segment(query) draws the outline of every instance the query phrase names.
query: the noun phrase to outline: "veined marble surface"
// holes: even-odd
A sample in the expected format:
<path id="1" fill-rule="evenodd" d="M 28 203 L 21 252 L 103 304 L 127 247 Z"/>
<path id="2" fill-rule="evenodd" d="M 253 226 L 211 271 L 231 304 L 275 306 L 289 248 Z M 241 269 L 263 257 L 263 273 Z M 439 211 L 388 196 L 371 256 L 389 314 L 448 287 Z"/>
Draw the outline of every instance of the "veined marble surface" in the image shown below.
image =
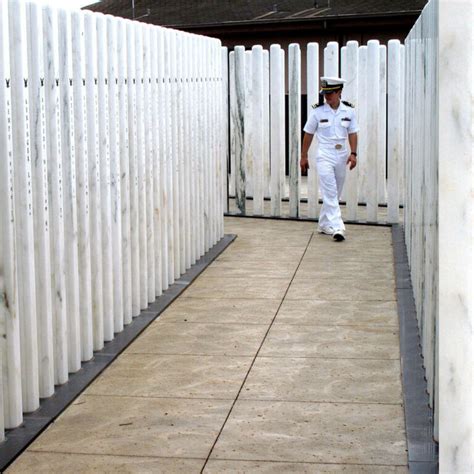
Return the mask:
<path id="1" fill-rule="evenodd" d="M 440 472 L 474 472 L 474 353 L 473 344 L 474 308 L 473 201 L 474 166 L 473 161 L 473 108 L 474 104 L 473 43 L 474 4 L 469 1 L 436 0 L 431 6 L 433 16 L 438 12 L 439 77 L 438 104 L 439 150 L 439 384 L 439 416 Z M 453 82 L 460 86 L 452 90 Z"/>

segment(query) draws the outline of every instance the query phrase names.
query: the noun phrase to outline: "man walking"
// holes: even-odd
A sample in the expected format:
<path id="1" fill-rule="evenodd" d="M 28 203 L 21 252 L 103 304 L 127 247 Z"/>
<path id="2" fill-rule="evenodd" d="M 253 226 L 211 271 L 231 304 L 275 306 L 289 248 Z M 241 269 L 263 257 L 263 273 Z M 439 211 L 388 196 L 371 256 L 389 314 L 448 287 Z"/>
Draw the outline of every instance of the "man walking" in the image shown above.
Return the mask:
<path id="1" fill-rule="evenodd" d="M 316 163 L 323 203 L 320 214 L 318 232 L 331 235 L 336 242 L 345 240 L 345 227 L 341 215 L 339 200 L 343 187 L 347 164 L 351 170 L 357 165 L 357 139 L 358 125 L 353 105 L 340 99 L 345 79 L 329 77 L 321 77 L 321 92 L 324 96 L 326 103 L 314 106 L 305 126 L 300 165 L 303 172 L 309 168 L 308 153 L 315 132 L 318 138 L 318 146 Z M 347 146 L 347 140 L 349 144 L 349 150 Z"/>

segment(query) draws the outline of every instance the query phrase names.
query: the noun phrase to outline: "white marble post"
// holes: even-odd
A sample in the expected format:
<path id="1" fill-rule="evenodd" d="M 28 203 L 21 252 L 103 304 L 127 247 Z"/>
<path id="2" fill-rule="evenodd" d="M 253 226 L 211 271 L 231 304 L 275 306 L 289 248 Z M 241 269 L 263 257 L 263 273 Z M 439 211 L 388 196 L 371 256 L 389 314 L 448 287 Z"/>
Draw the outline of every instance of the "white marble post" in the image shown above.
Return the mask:
<path id="1" fill-rule="evenodd" d="M 387 135 L 386 131 L 387 119 L 387 95 L 387 47 L 384 45 L 380 45 L 379 50 L 379 101 L 378 124 L 378 152 L 377 156 L 378 166 L 378 175 L 377 179 L 378 187 L 378 204 L 387 204 L 387 195 L 386 174 L 387 170 L 386 161 L 386 149 Z"/>
<path id="2" fill-rule="evenodd" d="M 164 45 L 164 29 L 159 27 L 157 35 L 157 41 L 158 57 L 157 61 L 158 71 L 158 80 L 159 106 L 160 120 L 159 135 L 160 145 L 159 168 L 160 180 L 159 185 L 161 206 L 160 207 L 161 248 L 162 265 L 161 270 L 162 289 L 165 290 L 169 288 L 168 278 L 169 272 L 168 267 L 169 263 L 168 246 L 168 228 L 167 224 L 168 214 L 168 200 L 167 195 L 168 191 L 167 178 L 166 156 L 168 152 L 166 127 L 168 120 L 166 104 L 167 98 L 167 85 L 165 81 L 165 71 L 164 64 L 165 60 Z M 197 236 L 194 234 L 197 242 Z"/>
<path id="3" fill-rule="evenodd" d="M 236 205 L 242 214 L 245 214 L 246 202 L 246 176 L 245 153 L 244 137 L 246 125 L 245 114 L 245 102 L 246 98 L 245 91 L 245 48 L 242 46 L 236 46 L 234 50 L 235 91 L 236 99 L 236 107 L 232 111 L 232 120 L 235 139 L 235 193 Z"/>
<path id="4" fill-rule="evenodd" d="M 53 322 L 52 317 L 51 274 L 50 237 L 47 158 L 44 140 L 43 114 L 44 100 L 40 81 L 43 76 L 42 67 L 42 51 L 38 39 L 41 35 L 41 10 L 37 4 L 28 4 L 27 9 L 27 18 L 28 86 L 28 93 L 29 145 L 31 164 L 33 196 L 34 240 L 36 298 L 38 327 L 39 395 L 43 398 L 51 396 L 54 392 Z"/>
<path id="5" fill-rule="evenodd" d="M 205 37 L 202 40 L 205 61 L 203 63 L 204 86 L 205 108 L 205 125 L 204 130 L 206 147 L 206 151 L 204 161 L 205 178 L 207 211 L 206 215 L 207 225 L 206 246 L 205 251 L 209 250 L 212 245 L 213 235 L 213 226 L 214 222 L 213 217 L 213 190 L 211 173 L 213 172 L 212 167 L 212 144 L 210 128 L 212 123 L 210 115 L 211 113 L 211 104 L 212 100 L 211 95 L 211 80 L 209 67 L 211 60 L 211 56 L 208 41 Z"/>
<path id="6" fill-rule="evenodd" d="M 319 101 L 319 43 L 307 43 L 307 50 L 307 117 L 309 118 L 313 110 L 313 106 L 317 105 Z M 318 143 L 316 135 L 314 135 L 312 143 L 308 152 L 309 164 L 310 165 L 307 176 L 308 212 L 308 217 L 313 218 L 318 218 L 319 186 L 316 165 L 316 156 Z"/>
<path id="7" fill-rule="evenodd" d="M 183 213 L 185 241 L 184 242 L 184 257 L 183 261 L 184 269 L 190 268 L 191 264 L 191 251 L 193 234 L 191 230 L 191 201 L 192 197 L 191 190 L 191 153 L 192 155 L 190 136 L 191 132 L 190 121 L 190 114 L 184 112 L 190 105 L 191 101 L 190 88 L 191 86 L 189 78 L 190 74 L 190 63 L 191 59 L 190 52 L 190 45 L 191 37 L 189 34 L 185 34 L 182 39 L 182 48 L 183 52 L 181 68 L 181 79 L 183 92 L 182 97 L 182 103 L 186 105 L 182 111 L 183 126 L 182 131 L 183 142 L 182 159 L 183 187 L 184 209 Z"/>
<path id="8" fill-rule="evenodd" d="M 271 180 L 270 169 L 270 98 L 270 65 L 269 50 L 263 49 L 263 75 L 264 79 L 263 98 L 263 146 L 264 168 L 264 196 L 266 199 L 270 198 L 270 184 Z"/>
<path id="9" fill-rule="evenodd" d="M 367 90 L 369 91 L 367 103 L 367 195 L 367 217 L 368 221 L 376 222 L 378 213 L 378 199 L 377 192 L 378 188 L 379 164 L 379 155 L 378 151 L 379 143 L 378 137 L 379 129 L 378 123 L 379 109 L 380 67 L 380 54 L 379 50 L 380 46 L 378 40 L 369 40 L 367 48 Z"/>
<path id="10" fill-rule="evenodd" d="M 244 128 L 244 143 L 245 157 L 246 179 L 245 178 L 246 196 L 253 197 L 254 186 L 252 146 L 253 120 L 252 114 L 253 110 L 252 71 L 252 52 L 247 50 L 245 53 L 245 95 L 244 118 L 246 125 Z"/>
<path id="11" fill-rule="evenodd" d="M 55 49 L 58 42 L 57 21 L 57 13 L 50 8 L 43 8 L 43 46 L 45 105 L 45 131 L 48 138 L 46 142 L 46 154 L 48 158 L 48 192 L 49 204 L 51 275 L 54 352 L 55 384 L 64 384 L 68 378 L 68 350 L 66 300 L 64 233 L 63 194 L 63 176 L 61 160 L 60 133 L 58 126 L 60 113 L 59 102 L 59 87 L 57 81 L 58 61 Z"/>
<path id="12" fill-rule="evenodd" d="M 349 41 L 346 46 L 345 60 L 343 64 L 343 72 L 342 77 L 347 81 L 344 86 L 343 93 L 343 98 L 356 106 L 356 116 L 360 117 L 360 107 L 358 103 L 358 41 Z M 353 170 L 347 171 L 345 183 L 345 193 L 347 213 L 347 218 L 351 220 L 356 220 L 358 213 L 358 184 L 359 166 L 356 166 Z M 359 132 L 358 137 L 361 137 Z"/>
<path id="13" fill-rule="evenodd" d="M 212 206 L 211 210 L 212 214 L 212 234 L 211 243 L 212 247 L 217 241 L 218 229 L 218 208 L 220 193 L 218 193 L 219 160 L 218 158 L 219 150 L 219 143 L 218 139 L 219 127 L 210 125 L 209 130 L 210 136 L 211 163 L 210 172 L 210 176 L 212 184 L 212 189 L 211 200 Z M 210 105 L 211 109 L 209 119 L 211 124 L 218 124 L 217 107 L 217 100 L 219 96 L 216 86 L 217 77 L 216 66 L 215 41 L 209 39 L 210 67 L 209 73 L 210 81 L 209 87 L 210 89 Z"/>
<path id="14" fill-rule="evenodd" d="M 252 155 L 253 193 L 253 215 L 263 215 L 264 211 L 263 207 L 264 201 L 264 172 L 263 141 L 263 135 L 265 131 L 263 127 L 263 50 L 261 45 L 252 46 L 252 104 L 251 102 L 252 111 L 251 115 L 252 121 L 251 145 L 248 151 Z"/>
<path id="15" fill-rule="evenodd" d="M 401 98 L 400 94 L 401 90 L 400 61 L 400 40 L 390 40 L 388 44 L 388 57 L 387 72 L 388 82 L 387 86 L 388 100 L 388 134 L 387 138 L 388 158 L 388 181 L 387 185 L 388 197 L 388 213 L 387 220 L 391 223 L 398 223 L 399 219 L 399 176 L 400 154 L 400 112 Z"/>
<path id="16" fill-rule="evenodd" d="M 158 27 L 152 27 L 151 32 L 151 70 L 152 104 L 151 116 L 152 124 L 153 147 L 152 166 L 153 190 L 153 216 L 155 255 L 154 269 L 155 275 L 155 295 L 160 296 L 163 290 L 162 275 L 162 246 L 161 215 L 162 211 L 160 181 L 161 177 L 160 170 L 160 155 L 162 147 L 160 132 L 160 124 L 159 106 L 162 99 L 160 94 L 161 78 L 158 73 L 159 66 L 158 63 Z"/>
<path id="17" fill-rule="evenodd" d="M 358 81 L 357 106 L 359 127 L 358 142 L 358 154 L 357 158 L 358 178 L 358 202 L 365 203 L 367 198 L 367 46 L 360 46 L 358 50 L 358 73 L 357 71 Z"/>
<path id="18" fill-rule="evenodd" d="M 270 159 L 271 167 L 271 216 L 281 216 L 281 208 L 282 190 L 281 161 L 285 162 L 285 118 L 284 114 L 285 106 L 285 89 L 284 62 L 282 62 L 281 49 L 280 45 L 275 44 L 270 46 L 270 144 L 271 146 L 270 151 L 271 155 Z"/>
<path id="19" fill-rule="evenodd" d="M 78 259 L 79 281 L 79 302 L 81 337 L 81 359 L 85 361 L 91 359 L 93 355 L 91 277 L 90 228 L 89 197 L 89 177 L 87 147 L 87 139 L 84 116 L 84 52 L 83 39 L 84 35 L 83 14 L 75 10 L 71 15 L 71 42 L 72 49 L 74 117 L 74 139 L 76 182 L 77 195 L 76 193 L 78 222 Z"/>
<path id="20" fill-rule="evenodd" d="M 148 287 L 147 240 L 147 216 L 146 175 L 145 122 L 144 83 L 143 41 L 142 25 L 139 23 L 134 23 L 135 31 L 135 38 L 136 96 L 137 118 L 136 122 L 137 144 L 137 172 L 138 194 L 139 244 L 140 300 L 140 308 L 145 309 L 148 305 Z"/>
<path id="21" fill-rule="evenodd" d="M 474 297 L 473 284 L 474 278 L 473 235 L 474 209 L 472 200 L 474 177 L 473 154 L 473 117 L 472 106 L 474 95 L 473 58 L 472 54 L 474 13 L 474 5 L 470 2 L 454 2 L 447 0 L 438 0 L 439 8 L 439 116 L 439 274 L 439 375 L 440 379 L 439 414 L 440 472 L 474 472 L 474 406 L 473 402 L 474 386 L 473 365 L 474 359 L 473 333 L 474 323 Z"/>
<path id="22" fill-rule="evenodd" d="M 230 183 L 233 181 L 230 175 L 229 162 L 230 154 L 232 153 L 232 149 L 229 145 L 230 108 L 230 98 L 231 94 L 230 87 L 230 57 L 227 47 L 222 46 L 221 52 L 222 96 L 223 105 L 222 114 L 223 139 L 222 146 L 222 170 L 223 174 L 222 179 L 222 194 L 223 212 L 229 212 L 228 203 L 228 196 L 230 193 Z"/>
<path id="23" fill-rule="evenodd" d="M 173 185 L 173 210 L 172 219 L 173 223 L 174 255 L 174 280 L 179 279 L 181 272 L 181 242 L 182 238 L 180 226 L 181 217 L 179 177 L 180 170 L 179 135 L 180 118 L 178 113 L 179 101 L 179 96 L 178 75 L 176 59 L 177 55 L 177 43 L 178 39 L 175 31 L 171 29 L 170 36 L 170 68 L 171 90 L 171 125 L 172 143 L 171 166 L 171 174 Z"/>
<path id="24" fill-rule="evenodd" d="M 235 117 L 236 104 L 235 71 L 235 54 L 233 50 L 229 54 L 229 122 L 230 144 L 230 154 L 229 167 L 230 165 L 228 192 L 230 197 L 235 197 L 235 187 L 236 179 L 235 175 L 236 163 L 236 134 L 233 117 Z"/>
<path id="25" fill-rule="evenodd" d="M 203 205 L 202 157 L 203 152 L 202 149 L 202 123 L 202 82 L 200 74 L 202 65 L 201 51 L 197 39 L 193 44 L 193 55 L 194 59 L 193 63 L 194 77 L 194 112 L 194 132 L 193 132 L 195 148 L 193 163 L 194 176 L 196 199 L 195 198 L 196 254 L 196 260 L 201 257 L 204 244 Z"/>
<path id="26" fill-rule="evenodd" d="M 400 94 L 401 100 L 400 107 L 401 111 L 400 122 L 400 151 L 399 158 L 400 156 L 399 175 L 399 187 L 400 193 L 399 197 L 400 201 L 400 205 L 404 206 L 405 200 L 405 154 L 404 150 L 405 142 L 404 140 L 405 134 L 404 106 L 406 98 L 405 89 L 405 60 L 406 62 L 405 53 L 405 47 L 402 43 L 400 51 Z"/>
<path id="27" fill-rule="evenodd" d="M 327 44 L 324 50 L 324 76 L 333 77 L 339 77 L 339 47 L 338 42 L 332 41 Z"/>
<path id="28" fill-rule="evenodd" d="M 127 23 L 123 20 L 117 21 L 117 65 L 118 121 L 119 138 L 118 145 L 118 154 L 120 169 L 120 192 L 121 210 L 120 214 L 121 224 L 122 248 L 122 304 L 123 318 L 121 324 L 129 324 L 132 319 L 132 296 L 131 263 L 130 195 L 129 136 L 128 128 L 129 124 L 128 111 L 128 100 L 127 96 L 128 88 L 126 81 L 127 75 L 127 60 L 128 56 L 127 47 Z"/>
<path id="29" fill-rule="evenodd" d="M 25 24 L 25 14 L 24 5 L 17 1 L 10 0 L 8 4 L 10 68 L 12 143 L 14 176 L 16 239 L 16 270 L 18 277 L 18 295 L 21 337 L 21 352 L 23 411 L 30 412 L 36 410 L 39 406 L 38 355 L 36 300 L 34 253 L 34 226 L 32 208 L 31 162 L 27 150 L 26 136 L 27 130 L 25 103 L 24 68 L 26 49 Z"/>
<path id="30" fill-rule="evenodd" d="M 100 191 L 101 197 L 102 259 L 103 293 L 103 317 L 104 341 L 109 341 L 113 339 L 114 332 L 113 321 L 113 278 L 112 255 L 111 198 L 110 175 L 109 137 L 107 124 L 108 120 L 107 77 L 107 40 L 106 17 L 98 14 L 96 23 L 97 31 L 97 66 L 98 88 L 98 128 L 99 140 L 98 145 L 99 151 L 101 187 Z"/>
<path id="31" fill-rule="evenodd" d="M 13 159 L 11 147 L 11 130 L 8 124 L 8 112 L 7 103 L 10 99 L 7 88 L 2 85 L 0 89 L 0 152 L 4 158 L 0 160 L 0 192 L 3 197 L 3 211 L 0 215 L 0 277 L 0 344 L 2 396 L 2 414 L 3 426 L 0 432 L 3 439 L 3 428 L 13 428 L 18 426 L 23 422 L 22 411 L 20 328 L 18 306 L 18 285 L 16 273 L 15 216 L 13 181 Z M 3 47 L 0 50 L 0 77 L 7 77 L 8 60 Z M 3 46 L 7 40 L 8 34 L 5 22 L 0 21 L 0 42 Z M 3 1 L 0 5 L 0 18 L 7 16 L 7 3 Z"/>
<path id="32" fill-rule="evenodd" d="M 155 248 L 153 206 L 153 199 L 154 195 L 153 184 L 153 147 L 152 124 L 151 80 L 150 78 L 151 68 L 151 59 L 150 26 L 145 24 L 141 27 L 143 38 L 143 72 L 144 82 L 143 86 L 144 100 L 144 127 L 145 135 L 144 180 L 146 191 L 145 203 L 146 221 L 146 250 L 147 258 L 146 262 L 147 268 L 147 300 L 149 304 L 155 300 Z"/>
<path id="33" fill-rule="evenodd" d="M 121 332 L 123 328 L 123 277 L 122 254 L 122 219 L 121 212 L 122 208 L 121 199 L 121 187 L 119 137 L 118 122 L 118 98 L 117 75 L 118 66 L 117 47 L 117 30 L 118 20 L 111 16 L 107 16 L 107 37 L 108 59 L 108 106 L 109 120 L 108 124 L 109 134 L 110 170 L 111 182 L 111 209 L 112 215 L 111 224 L 112 228 L 113 270 L 114 332 Z"/>
<path id="34" fill-rule="evenodd" d="M 288 69 L 289 97 L 289 166 L 290 198 L 290 217 L 299 217 L 300 211 L 300 179 L 301 171 L 299 166 L 301 151 L 301 54 L 299 44 L 294 43 L 289 45 Z"/>
<path id="35" fill-rule="evenodd" d="M 89 12 L 85 12 L 84 16 L 85 44 L 85 78 L 86 90 L 85 94 L 87 115 L 87 149 L 89 178 L 90 247 L 91 263 L 91 289 L 93 340 L 93 350 L 102 350 L 104 343 L 103 318 L 103 297 L 102 250 L 101 219 L 100 177 L 100 160 L 97 143 L 98 139 L 97 106 L 97 49 L 96 16 Z"/>
<path id="36" fill-rule="evenodd" d="M 61 147 L 63 178 L 64 215 L 66 300 L 67 304 L 68 328 L 69 372 L 77 372 L 81 366 L 80 317 L 79 300 L 78 240 L 76 187 L 75 160 L 71 134 L 72 130 L 72 104 L 70 80 L 72 71 L 70 47 L 71 43 L 70 34 L 70 14 L 66 11 L 60 9 L 58 18 L 59 32 L 59 66 Z"/>
<path id="37" fill-rule="evenodd" d="M 137 117 L 136 76 L 135 33 L 135 26 L 133 22 L 127 20 L 126 24 L 127 40 L 127 95 L 128 137 L 129 155 L 128 160 L 129 166 L 128 170 L 129 178 L 130 233 L 131 285 L 131 305 L 132 317 L 137 317 L 140 313 L 140 269 L 139 246 L 139 233 L 140 229 L 139 220 L 138 195 L 138 156 L 137 152 L 138 140 L 138 134 L 136 125 Z"/>

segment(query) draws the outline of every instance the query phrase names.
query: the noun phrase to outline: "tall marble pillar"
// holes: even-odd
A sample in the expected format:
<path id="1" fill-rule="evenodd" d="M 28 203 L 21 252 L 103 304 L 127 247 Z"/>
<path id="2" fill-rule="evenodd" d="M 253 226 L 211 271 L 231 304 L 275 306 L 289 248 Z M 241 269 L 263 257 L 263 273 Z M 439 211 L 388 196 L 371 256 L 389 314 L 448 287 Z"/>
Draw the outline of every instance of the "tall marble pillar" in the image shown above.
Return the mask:
<path id="1" fill-rule="evenodd" d="M 344 87 L 343 91 L 344 99 L 355 105 L 355 111 L 358 118 L 360 114 L 360 107 L 358 101 L 358 41 L 349 41 L 346 46 L 345 62 L 341 64 L 343 65 L 342 77 L 347 81 Z M 359 165 L 352 170 L 348 171 L 346 175 L 345 186 L 345 195 L 347 206 L 347 218 L 356 221 L 358 213 L 358 185 Z M 359 132 L 358 137 L 361 137 Z"/>
<path id="2" fill-rule="evenodd" d="M 319 100 L 319 43 L 307 43 L 307 50 L 307 117 L 309 117 L 313 110 L 313 106 L 317 104 Z M 308 152 L 310 165 L 307 176 L 308 212 L 308 218 L 317 218 L 318 214 L 319 187 L 316 167 L 317 139 L 316 133 L 313 137 L 313 141 Z"/>
<path id="3" fill-rule="evenodd" d="M 282 60 L 281 49 L 280 45 L 274 44 L 270 46 L 270 152 L 271 174 L 271 216 L 281 216 L 282 181 L 281 163 L 285 161 L 284 143 L 285 135 L 285 119 L 284 115 L 285 97 L 284 70 L 284 63 Z"/>
<path id="4" fill-rule="evenodd" d="M 390 40 L 388 44 L 388 62 L 387 67 L 388 82 L 387 86 L 388 100 L 388 134 L 387 139 L 388 161 L 388 222 L 397 223 L 399 219 L 399 176 L 400 154 L 400 143 L 401 139 L 400 126 L 401 85 L 400 66 L 400 40 Z"/>
<path id="5" fill-rule="evenodd" d="M 0 276 L 0 343 L 2 399 L 2 417 L 3 425 L 0 432 L 0 439 L 4 437 L 3 428 L 14 428 L 21 424 L 22 420 L 21 370 L 20 327 L 18 315 L 18 285 L 16 275 L 15 216 L 13 182 L 13 164 L 9 139 L 7 103 L 8 97 L 8 91 L 6 87 L 0 87 L 0 152 L 4 158 L 0 160 L 0 194 L 3 198 L 3 211 L 0 215 Z M 5 67 L 6 63 L 5 57 L 6 52 L 3 47 L 0 51 L 0 77 L 6 77 Z M 0 22 L 0 41 L 4 42 L 8 33 L 5 27 L 5 22 Z M 6 15 L 7 2 L 1 2 L 0 7 L 0 17 Z"/>
<path id="6" fill-rule="evenodd" d="M 246 177 L 245 154 L 244 142 L 245 124 L 244 120 L 245 102 L 245 48 L 242 46 L 236 46 L 234 50 L 235 93 L 236 101 L 236 106 L 232 112 L 232 120 L 235 137 L 235 187 L 236 205 L 241 213 L 245 215 L 246 187 L 245 189 Z"/>
<path id="7" fill-rule="evenodd" d="M 289 106 L 289 175 L 290 197 L 290 217 L 299 217 L 300 211 L 300 179 L 301 173 L 299 164 L 301 152 L 301 53 L 299 44 L 295 43 L 289 45 L 288 70 Z"/>
<path id="8" fill-rule="evenodd" d="M 473 42 L 474 4 L 469 1 L 438 0 L 439 8 L 439 181 L 439 350 L 440 391 L 439 398 L 440 473 L 474 472 L 474 296 L 473 285 L 474 277 L 473 228 L 474 216 L 473 195 L 474 191 L 473 134 L 473 114 L 474 86 L 472 46 Z"/>
<path id="9" fill-rule="evenodd" d="M 252 155 L 253 187 L 253 215 L 263 215 L 264 193 L 264 174 L 263 135 L 265 132 L 263 126 L 263 48 L 259 45 L 252 46 L 252 100 L 251 104 L 252 108 L 252 123 L 251 146 L 248 152 Z"/>
<path id="10" fill-rule="evenodd" d="M 27 120 L 25 106 L 25 89 L 24 85 L 26 45 L 25 10 L 23 4 L 16 0 L 10 0 L 8 4 L 11 101 L 11 125 L 15 204 L 16 267 L 18 278 L 18 297 L 21 338 L 22 394 L 24 411 L 29 412 L 36 410 L 39 406 L 38 353 L 36 299 L 34 244 L 34 232 L 31 171 L 31 162 L 27 147 Z"/>
<path id="11" fill-rule="evenodd" d="M 380 55 L 379 50 L 380 46 L 378 40 L 369 40 L 367 47 L 367 91 L 368 95 L 367 106 L 367 217 L 368 221 L 376 222 L 378 210 L 378 169 L 379 165 L 378 156 L 378 149 L 379 145 L 378 134 L 379 130 L 378 126 L 379 104 L 380 74 Z"/>

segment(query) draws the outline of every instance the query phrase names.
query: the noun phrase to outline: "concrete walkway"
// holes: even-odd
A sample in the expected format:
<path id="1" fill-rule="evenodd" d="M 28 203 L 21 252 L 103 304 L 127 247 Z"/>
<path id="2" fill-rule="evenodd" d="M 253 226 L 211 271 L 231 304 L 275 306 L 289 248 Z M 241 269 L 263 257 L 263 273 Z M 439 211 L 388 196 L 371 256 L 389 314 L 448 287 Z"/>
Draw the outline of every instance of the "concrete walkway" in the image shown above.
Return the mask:
<path id="1" fill-rule="evenodd" d="M 349 226 L 347 242 L 337 244 L 330 237 L 316 234 L 312 223 L 230 218 L 226 220 L 226 233 L 238 233 L 238 238 L 157 321 L 153 324 L 41 435 L 7 472 L 124 472 L 205 473 L 375 473 L 408 472 L 400 373 L 398 326 L 390 228 Z"/>

